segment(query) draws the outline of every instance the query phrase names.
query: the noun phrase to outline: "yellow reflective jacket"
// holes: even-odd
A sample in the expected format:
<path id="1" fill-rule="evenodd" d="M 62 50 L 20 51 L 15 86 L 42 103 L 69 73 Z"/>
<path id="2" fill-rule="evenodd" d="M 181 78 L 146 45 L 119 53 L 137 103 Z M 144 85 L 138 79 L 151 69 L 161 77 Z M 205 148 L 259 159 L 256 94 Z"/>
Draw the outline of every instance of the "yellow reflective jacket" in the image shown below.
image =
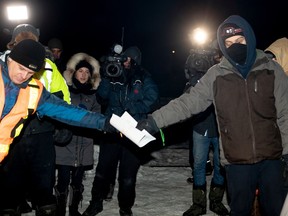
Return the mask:
<path id="1" fill-rule="evenodd" d="M 62 75 L 59 71 L 55 63 L 49 59 L 47 58 L 46 57 L 44 68 L 39 71 L 40 72 L 35 73 L 33 77 L 36 79 L 40 80 L 46 89 L 48 91 L 53 94 L 62 91 L 63 97 L 62 99 L 68 103 L 69 104 L 71 104 L 70 93 L 67 85 L 65 80 Z"/>

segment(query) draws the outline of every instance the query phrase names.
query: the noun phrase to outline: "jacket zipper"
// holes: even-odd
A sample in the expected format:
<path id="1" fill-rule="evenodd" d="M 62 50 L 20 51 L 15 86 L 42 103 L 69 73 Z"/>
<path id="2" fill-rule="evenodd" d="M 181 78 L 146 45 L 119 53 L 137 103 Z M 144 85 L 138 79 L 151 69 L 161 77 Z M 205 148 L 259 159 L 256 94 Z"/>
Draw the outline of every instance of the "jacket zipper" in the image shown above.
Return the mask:
<path id="1" fill-rule="evenodd" d="M 245 80 L 246 96 L 247 101 L 248 105 L 248 109 L 249 121 L 252 134 L 252 141 L 253 153 L 255 159 L 256 156 L 255 140 L 255 134 L 252 122 L 251 111 L 251 109 L 249 97 L 248 94 L 249 96 L 249 92 L 247 83 L 247 79 L 243 79 Z M 257 91 L 257 90 L 256 86 L 257 87 L 256 85 L 254 90 Z"/>

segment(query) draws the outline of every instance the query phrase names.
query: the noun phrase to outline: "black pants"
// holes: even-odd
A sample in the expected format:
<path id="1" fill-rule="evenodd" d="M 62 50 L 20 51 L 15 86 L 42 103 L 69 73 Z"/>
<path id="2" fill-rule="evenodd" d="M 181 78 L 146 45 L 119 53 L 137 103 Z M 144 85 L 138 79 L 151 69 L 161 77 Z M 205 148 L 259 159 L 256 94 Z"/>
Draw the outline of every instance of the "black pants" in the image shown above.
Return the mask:
<path id="1" fill-rule="evenodd" d="M 20 202 L 24 200 L 27 193 L 30 195 L 32 203 L 38 206 L 42 206 L 51 204 L 55 202 L 53 193 L 53 189 L 55 182 L 55 150 L 53 142 L 53 132 L 46 132 L 44 133 L 36 134 L 17 138 L 10 147 L 9 154 L 4 160 L 1 167 L 0 176 L 1 189 L 0 198 L 0 204 L 2 209 L 12 208 L 16 209 Z"/>
<path id="2" fill-rule="evenodd" d="M 75 167 L 63 165 L 57 165 L 58 174 L 57 185 L 57 190 L 61 193 L 68 191 L 69 183 L 77 189 L 79 189 L 83 187 L 82 184 L 84 172 L 85 170 L 83 166 L 79 167 Z"/>
<path id="3" fill-rule="evenodd" d="M 261 216 L 279 216 L 286 196 L 284 189 L 283 182 L 283 165 L 282 161 L 278 160 L 264 160 L 255 164 L 233 165 L 229 165 L 225 166 L 227 179 L 228 193 L 230 199 L 229 204 L 231 211 L 231 216 L 250 216 L 255 194 L 256 189 L 259 188 L 259 197 Z"/>
<path id="4" fill-rule="evenodd" d="M 92 200 L 96 201 L 99 200 L 103 200 L 106 196 L 109 190 L 110 183 L 114 181 L 115 174 L 119 165 L 118 174 L 118 181 L 119 185 L 118 190 L 118 199 L 119 207 L 125 209 L 130 208 L 134 205 L 136 194 L 135 188 L 136 184 L 137 174 L 140 167 L 140 161 L 134 149 L 135 145 L 128 140 L 124 138 L 122 139 L 120 138 L 118 143 L 104 143 L 100 145 L 99 157 L 92 189 Z"/>

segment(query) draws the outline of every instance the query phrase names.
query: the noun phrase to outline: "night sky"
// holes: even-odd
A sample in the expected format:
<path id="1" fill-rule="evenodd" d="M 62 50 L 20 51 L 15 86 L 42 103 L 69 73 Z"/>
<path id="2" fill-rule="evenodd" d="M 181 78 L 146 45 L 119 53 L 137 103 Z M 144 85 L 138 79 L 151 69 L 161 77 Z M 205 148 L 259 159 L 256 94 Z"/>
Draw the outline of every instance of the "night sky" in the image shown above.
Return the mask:
<path id="1" fill-rule="evenodd" d="M 188 37 L 189 31 L 201 25 L 207 26 L 211 32 L 215 33 L 219 24 L 230 15 L 237 14 L 245 18 L 252 26 L 256 35 L 258 48 L 264 49 L 279 37 L 288 37 L 287 14 L 284 0 L 267 1 L 263 0 L 133 0 L 38 0 L 26 1 L 31 9 L 29 10 L 30 18 L 27 22 L 40 29 L 40 40 L 45 46 L 50 38 L 57 37 L 61 39 L 64 45 L 64 53 L 67 58 L 77 52 L 86 52 L 98 59 L 103 55 L 107 54 L 114 43 L 123 43 L 124 48 L 135 45 L 139 47 L 142 52 L 142 64 L 153 76 L 159 87 L 161 97 L 178 97 L 182 92 L 185 84 L 184 69 L 184 64 L 191 48 L 191 44 Z M 5 10 L 5 0 L 0 0 L 0 29 L 0 51 L 5 50 L 11 36 L 6 34 L 2 31 L 5 27 L 12 29 L 18 24 L 7 21 Z"/>

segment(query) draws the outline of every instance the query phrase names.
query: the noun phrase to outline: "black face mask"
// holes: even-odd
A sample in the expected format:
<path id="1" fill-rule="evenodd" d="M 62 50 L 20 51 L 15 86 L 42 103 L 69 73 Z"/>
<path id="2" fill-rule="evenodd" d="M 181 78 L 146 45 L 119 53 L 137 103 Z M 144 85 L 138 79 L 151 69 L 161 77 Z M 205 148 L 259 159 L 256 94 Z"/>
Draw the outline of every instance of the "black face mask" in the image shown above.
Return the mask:
<path id="1" fill-rule="evenodd" d="M 241 65 L 245 65 L 244 64 L 246 60 L 247 54 L 247 45 L 238 43 L 234 43 L 228 48 L 227 49 L 227 53 L 230 58 L 237 63 Z"/>

